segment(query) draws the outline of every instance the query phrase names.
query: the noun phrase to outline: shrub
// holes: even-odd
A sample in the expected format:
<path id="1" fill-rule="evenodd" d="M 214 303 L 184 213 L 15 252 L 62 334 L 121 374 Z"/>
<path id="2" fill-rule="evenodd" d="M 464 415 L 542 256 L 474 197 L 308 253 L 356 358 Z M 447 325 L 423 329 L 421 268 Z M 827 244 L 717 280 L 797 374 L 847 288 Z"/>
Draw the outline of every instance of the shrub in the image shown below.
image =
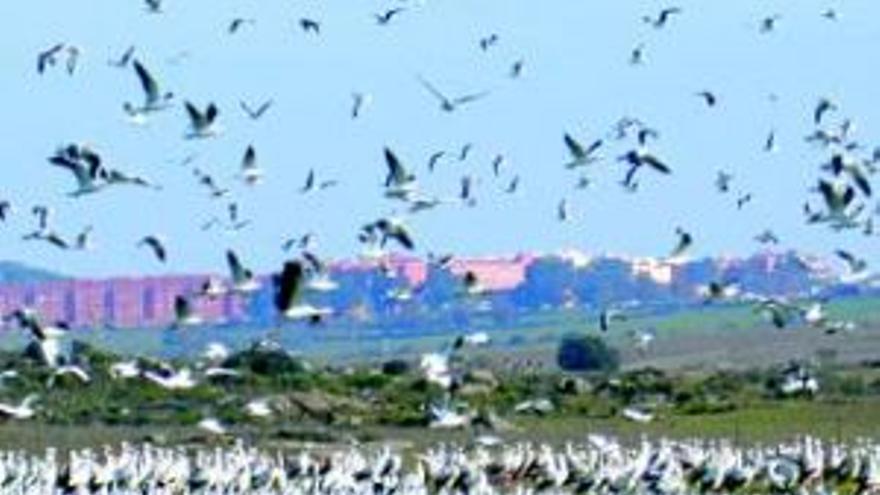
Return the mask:
<path id="1" fill-rule="evenodd" d="M 568 335 L 563 338 L 560 344 L 557 357 L 559 367 L 567 371 L 613 371 L 618 368 L 620 359 L 617 351 L 609 346 L 600 338 L 593 336 Z"/>

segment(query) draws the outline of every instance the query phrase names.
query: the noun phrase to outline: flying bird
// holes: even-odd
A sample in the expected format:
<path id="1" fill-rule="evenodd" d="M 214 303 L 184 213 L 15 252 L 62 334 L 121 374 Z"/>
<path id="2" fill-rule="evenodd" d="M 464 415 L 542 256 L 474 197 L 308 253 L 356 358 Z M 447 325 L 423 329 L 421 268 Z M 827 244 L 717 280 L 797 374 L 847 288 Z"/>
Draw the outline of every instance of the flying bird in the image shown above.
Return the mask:
<path id="1" fill-rule="evenodd" d="M 37 70 L 39 74 L 43 74 L 47 67 L 56 65 L 59 54 L 63 51 L 66 45 L 63 43 L 59 43 L 39 53 L 37 59 Z"/>
<path id="2" fill-rule="evenodd" d="M 255 292 L 260 288 L 260 284 L 251 270 L 243 266 L 236 253 L 232 250 L 227 250 L 226 254 L 227 264 L 229 269 L 231 281 L 231 288 L 233 292 L 241 294 L 249 294 Z"/>
<path id="3" fill-rule="evenodd" d="M 655 18 L 647 15 L 642 18 L 643 22 L 651 25 L 657 29 L 663 28 L 671 18 L 674 15 L 679 15 L 684 11 L 679 7 L 669 7 L 661 10 Z"/>
<path id="4" fill-rule="evenodd" d="M 251 107 L 248 103 L 244 101 L 240 101 L 240 107 L 251 120 L 259 120 L 271 107 L 274 103 L 273 99 L 269 99 L 261 104 L 255 108 Z"/>
<path id="5" fill-rule="evenodd" d="M 177 295 L 174 300 L 174 313 L 175 317 L 172 326 L 174 328 L 180 328 L 198 326 L 204 323 L 204 319 L 198 314 L 193 305 L 193 301 L 183 295 Z"/>
<path id="6" fill-rule="evenodd" d="M 835 102 L 834 102 L 828 98 L 824 97 L 820 99 L 815 108 L 813 115 L 814 125 L 820 125 L 825 114 L 832 111 L 836 111 L 838 108 Z"/>
<path id="7" fill-rule="evenodd" d="M 264 172 L 257 164 L 257 158 L 255 149 L 253 145 L 249 145 L 246 149 L 242 158 L 240 169 L 239 177 L 247 186 L 254 186 L 260 183 L 264 176 Z"/>
<path id="8" fill-rule="evenodd" d="M 693 238 L 691 234 L 680 227 L 676 227 L 675 232 L 678 237 L 676 245 L 670 253 L 669 258 L 674 259 L 679 258 L 685 254 L 693 244 Z"/>
<path id="9" fill-rule="evenodd" d="M 167 251 L 165 246 L 165 242 L 161 237 L 154 235 L 148 235 L 140 240 L 137 245 L 138 247 L 145 246 L 151 250 L 158 261 L 165 263 L 167 259 Z"/>
<path id="10" fill-rule="evenodd" d="M 395 153 L 390 148 L 384 147 L 384 156 L 388 170 L 384 184 L 386 197 L 406 200 L 410 198 L 415 191 L 416 185 L 416 178 L 414 174 L 408 172 Z"/>
<path id="11" fill-rule="evenodd" d="M 360 116 L 362 112 L 369 104 L 371 100 L 370 95 L 363 93 L 358 92 L 354 92 L 352 95 L 352 106 L 350 114 L 351 119 L 356 119 Z"/>
<path id="12" fill-rule="evenodd" d="M 286 262 L 280 275 L 276 275 L 274 279 L 275 285 L 275 294 L 274 299 L 275 307 L 279 314 L 286 319 L 293 320 L 306 320 L 312 323 L 319 323 L 333 312 L 328 308 L 318 308 L 306 303 L 302 302 L 305 285 L 305 268 L 302 261 L 296 260 Z"/>
<path id="13" fill-rule="evenodd" d="M 783 17 L 779 14 L 775 14 L 770 16 L 769 16 L 762 19 L 760 24 L 759 31 L 764 34 L 769 33 L 774 31 L 777 23 Z"/>
<path id="14" fill-rule="evenodd" d="M 510 68 L 509 75 L 511 79 L 517 79 L 521 77 L 523 73 L 525 66 L 525 59 L 519 59 L 514 61 Z"/>
<path id="15" fill-rule="evenodd" d="M 132 63 L 136 74 L 144 92 L 144 102 L 139 106 L 133 104 L 129 102 L 124 103 L 123 108 L 127 114 L 131 117 L 134 123 L 143 123 L 147 114 L 166 109 L 170 106 L 170 102 L 174 96 L 172 92 L 162 92 L 157 81 L 147 69 L 142 64 L 139 60 L 135 59 Z"/>
<path id="16" fill-rule="evenodd" d="M 203 112 L 188 100 L 184 104 L 190 123 L 190 131 L 186 137 L 190 139 L 201 139 L 215 136 L 219 133 L 216 124 L 216 120 L 219 114 L 218 109 L 214 103 L 209 103 Z"/>
<path id="17" fill-rule="evenodd" d="M 149 13 L 157 14 L 162 12 L 162 4 L 163 0 L 145 0 L 146 8 Z"/>
<path id="18" fill-rule="evenodd" d="M 406 10 L 404 7 L 396 7 L 383 11 L 385 12 L 374 14 L 377 24 L 382 25 L 386 25 L 390 23 L 392 19 L 398 15 Z"/>
<path id="19" fill-rule="evenodd" d="M 569 153 L 571 160 L 564 166 L 569 169 L 572 169 L 586 165 L 599 159 L 595 155 L 596 151 L 603 145 L 603 139 L 598 139 L 593 142 L 586 148 L 571 135 L 565 132 L 563 139 L 565 145 Z"/>
<path id="20" fill-rule="evenodd" d="M 704 100 L 707 106 L 714 107 L 717 103 L 717 97 L 713 92 L 706 90 L 696 93 L 696 95 Z"/>
<path id="21" fill-rule="evenodd" d="M 497 44 L 499 40 L 499 36 L 494 33 L 484 37 L 479 40 L 479 45 L 482 51 L 488 51 L 489 48 Z"/>
<path id="22" fill-rule="evenodd" d="M 638 170 L 647 165 L 651 169 L 664 174 L 671 174 L 671 169 L 659 159 L 653 155 L 641 149 L 636 150 L 632 150 L 618 158 L 618 161 L 623 161 L 631 166 L 627 173 L 623 182 L 623 186 L 631 186 L 634 182 L 635 175 Z"/>
<path id="23" fill-rule="evenodd" d="M 444 151 L 437 151 L 430 156 L 428 160 L 428 166 L 429 172 L 433 172 L 436 166 L 440 159 L 448 154 Z"/>
<path id="24" fill-rule="evenodd" d="M 452 112 L 461 106 L 481 99 L 488 96 L 489 92 L 485 91 L 477 93 L 468 94 L 454 98 L 449 98 L 424 78 L 419 75 L 418 79 L 422 86 L 435 97 L 440 101 L 440 107 L 443 112 Z"/>
<path id="25" fill-rule="evenodd" d="M 232 20 L 229 25 L 226 31 L 231 35 L 237 33 L 240 29 L 246 25 L 253 25 L 256 21 L 253 19 L 237 17 Z"/>
<path id="26" fill-rule="evenodd" d="M 715 183 L 716 188 L 719 192 L 724 193 L 729 192 L 730 188 L 730 183 L 733 179 L 733 175 L 725 171 L 721 170 L 717 172 Z"/>
<path id="27" fill-rule="evenodd" d="M 317 35 L 320 35 L 321 25 L 318 21 L 312 19 L 306 18 L 301 18 L 299 21 L 299 25 L 302 30 L 307 33 L 311 32 Z"/>
<path id="28" fill-rule="evenodd" d="M 131 44 L 127 49 L 118 59 L 108 61 L 108 65 L 118 68 L 122 69 L 127 67 L 132 59 L 135 51 L 135 46 Z"/>

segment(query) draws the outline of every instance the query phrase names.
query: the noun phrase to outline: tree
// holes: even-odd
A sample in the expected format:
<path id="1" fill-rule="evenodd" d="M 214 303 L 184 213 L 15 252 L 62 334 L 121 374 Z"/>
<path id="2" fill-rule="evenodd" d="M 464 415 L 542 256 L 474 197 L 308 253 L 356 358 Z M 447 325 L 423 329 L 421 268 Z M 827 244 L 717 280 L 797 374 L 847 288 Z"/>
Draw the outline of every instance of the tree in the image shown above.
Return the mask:
<path id="1" fill-rule="evenodd" d="M 612 371 L 618 369 L 620 360 L 618 352 L 606 344 L 604 340 L 596 336 L 576 335 L 566 335 L 561 341 L 557 357 L 559 367 L 567 371 Z"/>

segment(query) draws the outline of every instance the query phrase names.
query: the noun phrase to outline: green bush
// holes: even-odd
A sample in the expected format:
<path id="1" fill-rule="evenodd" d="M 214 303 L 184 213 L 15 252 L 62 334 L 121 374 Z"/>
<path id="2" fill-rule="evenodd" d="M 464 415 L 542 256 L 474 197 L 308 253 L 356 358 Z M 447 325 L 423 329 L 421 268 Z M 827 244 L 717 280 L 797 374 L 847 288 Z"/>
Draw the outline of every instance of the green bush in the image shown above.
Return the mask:
<path id="1" fill-rule="evenodd" d="M 608 346 L 603 339 L 593 336 L 568 335 L 563 338 L 560 344 L 557 356 L 557 362 L 560 368 L 567 371 L 615 371 L 619 366 L 620 360 L 619 353 L 614 349 Z"/>

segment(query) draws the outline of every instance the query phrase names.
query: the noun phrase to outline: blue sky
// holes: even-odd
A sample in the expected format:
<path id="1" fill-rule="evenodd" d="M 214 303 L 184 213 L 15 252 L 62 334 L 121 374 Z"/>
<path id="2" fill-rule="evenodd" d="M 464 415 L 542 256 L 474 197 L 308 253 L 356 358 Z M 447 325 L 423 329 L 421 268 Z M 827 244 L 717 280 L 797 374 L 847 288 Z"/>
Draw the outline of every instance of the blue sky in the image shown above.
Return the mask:
<path id="1" fill-rule="evenodd" d="M 812 129 L 812 109 L 821 95 L 833 97 L 842 109 L 834 118 L 853 117 L 859 141 L 873 147 L 880 121 L 876 99 L 880 4 L 869 0 L 801 1 L 676 2 L 685 12 L 658 31 L 640 21 L 668 4 L 650 1 L 598 2 L 548 0 L 539 4 L 505 0 L 400 2 L 409 9 L 385 27 L 376 26 L 372 15 L 396 2 L 168 0 L 163 15 L 149 15 L 138 0 L 88 0 L 84 2 L 0 2 L 0 17 L 9 20 L 0 34 L 0 96 L 6 119 L 0 139 L 5 170 L 0 195 L 16 205 L 16 216 L 0 229 L 0 258 L 24 261 L 75 275 L 144 274 L 224 270 L 223 251 L 232 246 L 259 271 L 275 270 L 286 256 L 279 248 L 284 237 L 315 230 L 321 252 L 336 258 L 355 255 L 357 227 L 402 207 L 382 198 L 383 146 L 388 145 L 417 173 L 423 191 L 453 197 L 463 174 L 478 176 L 477 208 L 449 205 L 410 220 L 420 250 L 475 255 L 572 247 L 638 255 L 665 255 L 675 241 L 674 226 L 685 226 L 697 238 L 693 254 L 748 254 L 758 249 L 751 237 L 765 228 L 774 228 L 787 246 L 825 254 L 838 246 L 861 252 L 877 263 L 875 240 L 804 225 L 800 209 L 827 154 L 802 141 Z M 675 169 L 671 178 L 643 173 L 639 194 L 627 194 L 616 184 L 626 170 L 613 159 L 627 148 L 617 143 L 602 153 L 607 159 L 592 166 L 593 187 L 582 192 L 572 188 L 578 176 L 561 167 L 568 159 L 561 135 L 567 130 L 586 142 L 603 135 L 623 115 L 636 116 L 660 130 L 662 138 L 651 148 Z M 67 198 L 73 180 L 44 161 L 58 144 L 83 141 L 94 145 L 111 165 L 144 175 L 164 185 L 161 192 L 119 189 L 80 199 Z M 133 71 L 106 65 L 130 46 L 177 100 L 174 108 L 154 117 L 146 129 L 128 126 L 120 106 L 143 98 Z M 225 212 L 225 202 L 210 201 L 180 159 L 197 152 L 196 164 L 230 187 L 253 226 L 238 236 L 198 229 L 205 220 Z M 17 240 L 33 223 L 28 211 L 37 202 L 55 206 L 57 229 L 72 236 L 88 223 L 95 226 L 96 251 L 67 253 Z M 182 139 L 187 126 L 181 100 L 218 103 L 224 134 L 216 139 L 194 142 Z M 84 50 L 76 76 L 69 77 L 59 68 L 39 77 L 35 70 L 36 53 L 61 40 Z M 419 73 L 451 94 L 490 90 L 490 97 L 446 115 L 416 81 Z M 268 180 L 250 191 L 233 180 L 246 145 L 254 144 Z M 162 266 L 133 244 L 152 232 L 168 237 L 169 262 Z M 444 162 L 429 176 L 425 164 L 432 151 L 456 151 L 467 141 L 475 146 L 468 162 Z M 310 168 L 343 183 L 337 188 L 303 197 L 297 192 Z M 260 122 L 249 121 L 238 108 L 240 98 L 254 103 L 271 97 L 277 102 Z M 353 90 L 372 94 L 372 103 L 357 121 L 348 118 Z M 721 167 L 735 174 L 731 195 L 717 195 L 711 184 Z M 775 12 L 783 15 L 774 34 L 758 34 L 760 19 Z M 303 16 L 322 21 L 321 36 L 300 32 L 296 22 Z M 565 225 L 555 220 L 556 204 L 567 197 L 575 218 Z M 498 152 L 507 156 L 508 166 L 501 180 L 492 178 L 490 162 Z M 225 32 L 230 19 L 240 16 L 257 20 L 232 37 Z M 709 110 L 693 93 L 709 88 L 719 96 L 719 106 Z M 779 152 L 767 155 L 760 149 L 769 130 L 776 129 Z M 645 65 L 628 65 L 630 49 L 645 42 Z M 501 191 L 515 174 L 521 176 L 521 194 L 507 197 Z M 738 213 L 734 204 L 737 191 L 753 192 L 755 200 Z M 500 42 L 485 54 L 478 47 L 479 38 L 497 32 Z M 525 59 L 524 77 L 513 81 L 507 76 L 511 63 Z M 841 18 L 833 23 L 820 15 L 833 6 Z"/>

